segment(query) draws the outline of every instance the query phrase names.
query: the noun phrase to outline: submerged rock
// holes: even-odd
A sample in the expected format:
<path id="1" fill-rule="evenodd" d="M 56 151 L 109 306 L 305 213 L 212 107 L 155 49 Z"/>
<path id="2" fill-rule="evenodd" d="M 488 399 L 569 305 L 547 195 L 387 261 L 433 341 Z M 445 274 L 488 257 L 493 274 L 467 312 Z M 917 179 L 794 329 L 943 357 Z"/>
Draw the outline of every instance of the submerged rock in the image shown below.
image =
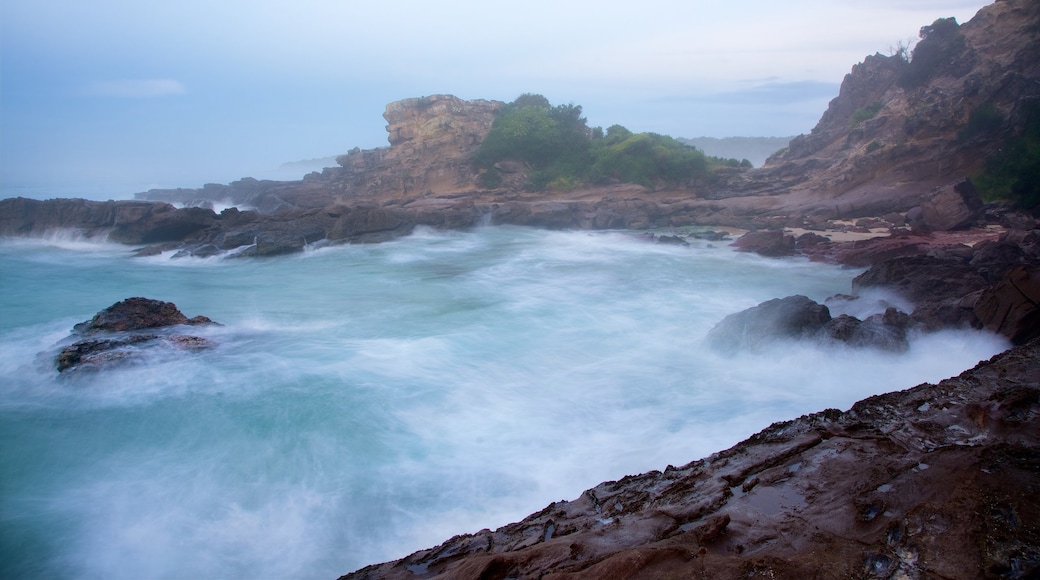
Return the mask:
<path id="1" fill-rule="evenodd" d="M 85 337 L 61 349 L 55 359 L 56 367 L 59 372 L 80 368 L 99 369 L 143 354 L 143 348 L 163 346 L 178 350 L 194 350 L 213 346 L 213 342 L 203 337 L 170 333 L 166 331 L 179 326 L 191 326 L 217 324 L 206 316 L 186 317 L 173 303 L 138 297 L 133 297 L 117 303 L 97 313 L 91 320 L 75 325 L 69 339 Z"/>

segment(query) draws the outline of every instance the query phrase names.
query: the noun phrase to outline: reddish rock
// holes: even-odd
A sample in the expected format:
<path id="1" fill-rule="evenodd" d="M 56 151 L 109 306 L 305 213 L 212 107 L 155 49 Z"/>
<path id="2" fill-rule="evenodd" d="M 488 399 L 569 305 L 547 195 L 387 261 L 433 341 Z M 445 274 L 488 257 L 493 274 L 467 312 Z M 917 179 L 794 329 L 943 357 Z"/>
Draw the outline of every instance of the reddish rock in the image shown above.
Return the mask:
<path id="1" fill-rule="evenodd" d="M 1000 354 L 953 379 L 862 400 L 845 412 L 833 409 L 775 424 L 734 447 L 686 465 L 602 483 L 573 500 L 554 503 L 518 522 L 498 529 L 456 536 L 444 543 L 393 562 L 368 566 L 340 580 L 493 579 L 709 578 L 721 580 L 765 578 L 1033 578 L 1040 574 L 1040 478 L 1040 343 L 1038 339 Z"/>
<path id="2" fill-rule="evenodd" d="M 105 331 L 116 332 L 158 328 L 176 325 L 214 324 L 212 320 L 204 316 L 198 316 L 188 319 L 173 303 L 139 297 L 134 297 L 123 300 L 99 312 L 89 321 L 76 325 L 75 331 L 82 334 L 92 334 Z"/>
<path id="3" fill-rule="evenodd" d="M 933 190 L 920 204 L 922 222 L 927 229 L 942 231 L 963 228 L 971 225 L 980 217 L 983 204 L 977 190 L 969 180 L 965 179 L 955 183 L 946 185 Z"/>
<path id="4" fill-rule="evenodd" d="M 183 351 L 193 351 L 213 346 L 212 341 L 201 337 L 186 335 L 172 335 L 165 331 L 181 325 L 194 325 L 217 324 L 207 317 L 199 316 L 188 319 L 173 303 L 139 297 L 129 298 L 99 312 L 91 320 L 75 325 L 72 337 L 85 336 L 90 337 L 61 348 L 55 358 L 56 368 L 60 372 L 82 369 L 99 370 L 116 364 L 133 360 L 141 354 L 143 348 L 153 348 L 159 345 L 168 346 Z"/>
<path id="5" fill-rule="evenodd" d="M 985 328 L 1008 337 L 1016 344 L 1020 344 L 1040 335 L 1040 268 L 1028 268 L 1020 266 L 1009 271 L 1001 282 L 983 291 L 974 306 L 975 314 Z"/>
<path id="6" fill-rule="evenodd" d="M 746 233 L 731 245 L 741 251 L 752 252 L 768 257 L 779 257 L 796 255 L 795 237 L 785 234 L 783 230 L 759 230 Z"/>

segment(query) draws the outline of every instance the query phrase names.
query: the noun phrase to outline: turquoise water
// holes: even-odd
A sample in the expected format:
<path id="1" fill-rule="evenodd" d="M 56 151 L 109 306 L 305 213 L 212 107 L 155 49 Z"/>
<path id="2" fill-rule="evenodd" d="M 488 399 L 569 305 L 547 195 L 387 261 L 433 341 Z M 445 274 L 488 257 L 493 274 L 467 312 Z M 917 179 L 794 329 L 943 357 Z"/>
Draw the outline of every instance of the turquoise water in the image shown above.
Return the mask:
<path id="1" fill-rule="evenodd" d="M 817 300 L 848 291 L 856 271 L 797 260 L 769 260 L 702 243 L 688 248 L 650 244 L 623 233 L 552 232 L 510 227 L 490 227 L 467 232 L 423 231 L 392 243 L 320 248 L 295 256 L 258 260 L 131 258 L 126 247 L 65 238 L 0 242 L 0 578 L 332 578 L 371 563 L 397 558 L 458 534 L 501 526 L 607 480 L 691 461 L 732 445 L 771 423 L 829 407 L 845 408 L 865 396 L 949 377 L 1006 348 L 1001 339 L 968 331 L 917 337 L 903 355 L 792 343 L 758 355 L 713 353 L 701 346 L 707 332 L 720 318 L 765 300 L 801 292 Z M 175 302 L 187 316 L 206 315 L 224 326 L 191 329 L 218 343 L 215 348 L 173 359 L 158 355 L 102 372 L 59 376 L 52 366 L 56 343 L 95 312 L 132 295 Z M 860 315 L 877 306 L 865 299 Z"/>

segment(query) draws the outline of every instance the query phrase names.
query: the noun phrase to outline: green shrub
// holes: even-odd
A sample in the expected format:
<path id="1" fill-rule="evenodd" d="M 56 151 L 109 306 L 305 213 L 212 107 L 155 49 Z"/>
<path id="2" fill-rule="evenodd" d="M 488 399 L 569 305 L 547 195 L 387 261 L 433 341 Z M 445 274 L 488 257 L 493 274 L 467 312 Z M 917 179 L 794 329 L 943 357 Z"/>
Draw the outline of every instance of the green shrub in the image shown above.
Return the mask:
<path id="1" fill-rule="evenodd" d="M 868 154 L 880 149 L 884 146 L 882 142 L 877 140 L 874 140 L 866 146 L 865 150 Z"/>
<path id="2" fill-rule="evenodd" d="M 987 159 L 983 173 L 972 178 L 984 200 L 1008 202 L 1026 209 L 1040 208 L 1040 103 L 1034 103 L 1025 112 L 1025 123 L 1024 130 L 1020 136 L 1007 142 L 997 154 Z"/>
<path id="3" fill-rule="evenodd" d="M 938 18 L 932 25 L 921 27 L 919 35 L 921 39 L 912 51 L 912 56 L 897 80 L 900 86 L 907 89 L 916 88 L 926 83 L 944 63 L 950 61 L 964 49 L 965 42 L 955 18 Z"/>
<path id="4" fill-rule="evenodd" d="M 502 108 L 491 129 L 472 159 L 481 175 L 481 183 L 487 187 L 494 187 L 501 183 L 501 177 L 494 169 L 494 163 L 505 160 L 521 161 L 528 167 L 526 188 L 535 192 L 547 189 L 572 189 L 585 182 L 603 182 L 614 179 L 624 182 L 641 184 L 652 188 L 660 184 L 675 185 L 706 174 L 711 167 L 724 165 L 741 166 L 741 161 L 709 158 L 695 148 L 687 147 L 670 137 L 651 133 L 634 133 L 620 125 L 613 125 L 605 130 L 588 128 L 580 106 L 571 104 L 556 106 L 540 95 L 526 94 Z"/>
<path id="5" fill-rule="evenodd" d="M 857 109 L 850 118 L 850 127 L 853 127 L 864 121 L 872 118 L 880 111 L 883 106 L 883 102 L 877 101 L 869 106 Z"/>
<path id="6" fill-rule="evenodd" d="M 1004 117 L 998 108 L 990 103 L 985 103 L 971 112 L 966 126 L 958 132 L 958 137 L 961 141 L 965 141 L 979 135 L 993 132 L 1001 128 L 1004 123 Z"/>

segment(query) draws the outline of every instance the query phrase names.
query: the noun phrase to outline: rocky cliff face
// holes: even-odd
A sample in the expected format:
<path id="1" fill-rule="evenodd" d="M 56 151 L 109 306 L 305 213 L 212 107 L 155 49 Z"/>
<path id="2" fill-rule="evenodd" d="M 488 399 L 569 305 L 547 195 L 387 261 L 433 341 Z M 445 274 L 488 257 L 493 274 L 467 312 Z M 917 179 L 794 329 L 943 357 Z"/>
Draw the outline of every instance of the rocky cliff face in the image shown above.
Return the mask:
<path id="1" fill-rule="evenodd" d="M 136 195 L 138 199 L 169 201 L 204 206 L 212 202 L 223 202 L 255 208 L 262 213 L 315 209 L 360 200 L 397 201 L 426 196 L 454 196 L 479 189 L 469 159 L 488 132 L 503 102 L 483 100 L 464 100 L 451 95 L 433 95 L 393 102 L 387 105 L 384 115 L 390 147 L 370 150 L 354 149 L 336 159 L 339 166 L 310 174 L 300 181 L 274 181 L 245 178 L 227 185 L 209 184 L 199 189 L 153 190 Z"/>
<path id="2" fill-rule="evenodd" d="M 504 103 L 484 100 L 466 101 L 451 95 L 434 95 L 389 103 L 383 115 L 388 123 L 390 149 L 371 151 L 354 150 L 336 160 L 346 171 L 344 178 L 350 182 L 354 190 L 380 197 L 410 197 L 427 194 L 454 194 L 477 189 L 469 160 L 489 131 L 496 115 Z"/>
<path id="3" fill-rule="evenodd" d="M 943 18 L 922 29 L 923 37 L 913 51 L 913 57 L 874 55 L 853 67 L 812 133 L 794 138 L 787 149 L 770 158 L 763 169 L 748 176 L 754 183 L 767 184 L 774 191 L 778 184 L 792 191 L 817 192 L 822 199 L 816 210 L 854 215 L 858 204 L 867 205 L 885 201 L 892 209 L 904 211 L 919 204 L 922 194 L 977 172 L 987 157 L 1023 128 L 1024 109 L 1040 97 L 1040 4 L 1032 0 L 998 0 L 961 26 Z"/>

